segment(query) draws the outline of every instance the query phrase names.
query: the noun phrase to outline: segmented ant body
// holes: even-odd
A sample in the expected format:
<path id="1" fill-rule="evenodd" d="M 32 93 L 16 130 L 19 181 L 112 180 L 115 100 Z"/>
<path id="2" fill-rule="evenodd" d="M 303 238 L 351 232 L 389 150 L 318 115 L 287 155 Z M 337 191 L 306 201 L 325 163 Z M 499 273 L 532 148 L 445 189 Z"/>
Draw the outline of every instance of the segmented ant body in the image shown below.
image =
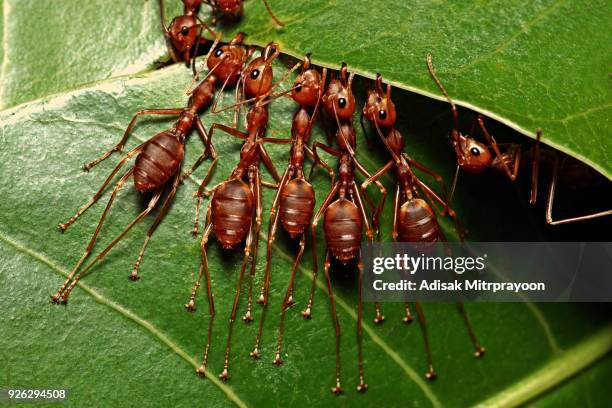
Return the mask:
<path id="1" fill-rule="evenodd" d="M 473 174 L 479 174 L 487 168 L 493 169 L 506 175 L 513 183 L 516 179 L 520 168 L 522 156 L 531 156 L 531 179 L 530 204 L 535 204 L 537 200 L 539 166 L 541 158 L 540 140 L 541 136 L 541 129 L 536 129 L 536 142 L 534 147 L 524 152 L 519 144 L 498 145 L 493 136 L 488 132 L 481 115 L 477 116 L 469 134 L 465 135 L 461 133 L 459 129 L 457 108 L 439 79 L 433 67 L 432 55 L 428 53 L 427 58 L 428 69 L 433 79 L 450 104 L 453 113 L 454 127 L 449 134 L 449 137 L 457 158 L 457 166 L 451 190 L 449 201 L 451 200 L 455 190 L 460 170 Z M 560 225 L 612 215 L 612 210 L 607 210 L 585 215 L 553 220 L 552 213 L 558 174 L 563 168 L 566 160 L 560 161 L 558 154 L 554 151 L 552 161 L 552 174 L 546 204 L 546 222 L 551 225 Z M 473 136 L 477 122 L 487 140 L 488 146 L 475 140 Z M 576 162 L 572 165 L 570 161 L 570 170 L 566 171 L 571 173 L 571 167 L 587 167 L 586 165 Z M 587 173 L 584 168 L 577 173 Z M 490 151 L 488 145 L 494 152 L 494 157 Z M 592 173 L 585 176 L 592 177 Z M 503 153 L 500 148 L 504 149 Z"/>
<path id="2" fill-rule="evenodd" d="M 209 191 L 205 190 L 210 174 L 203 181 L 197 193 L 198 200 L 194 230 L 197 230 L 199 208 L 202 195 L 212 195 L 206 214 L 206 223 L 201 242 L 201 254 L 202 258 L 196 282 L 193 288 L 189 302 L 185 305 L 188 310 L 194 310 L 196 294 L 203 276 L 206 280 L 209 306 L 210 322 L 207 342 L 204 348 L 202 364 L 197 371 L 199 375 L 205 376 L 212 335 L 212 329 L 215 313 L 206 249 L 209 237 L 213 233 L 224 249 L 232 248 L 245 240 L 244 254 L 230 317 L 223 372 L 218 376 L 224 381 L 229 380 L 229 366 L 233 325 L 236 317 L 241 290 L 248 259 L 252 254 L 247 312 L 242 320 L 248 322 L 253 320 L 251 312 L 251 295 L 257 257 L 257 250 L 262 218 L 262 186 L 277 188 L 277 185 L 265 182 L 261 179 L 259 165 L 262 160 L 269 172 L 278 183 L 281 179 L 262 143 L 286 143 L 285 139 L 264 138 L 268 120 L 267 105 L 274 86 L 271 65 L 278 52 L 273 44 L 269 44 L 262 52 L 262 56 L 252 60 L 242 73 L 240 80 L 244 93 L 255 100 L 246 116 L 247 132 L 242 132 L 236 128 L 214 123 L 208 133 L 208 141 L 211 142 L 214 130 L 219 129 L 231 135 L 244 140 L 238 164 L 227 179 Z"/>
<path id="3" fill-rule="evenodd" d="M 362 184 L 362 189 L 366 189 L 368 185 L 377 180 L 393 168 L 395 172 L 395 181 L 396 185 L 393 212 L 392 237 L 394 241 L 417 243 L 417 248 L 426 251 L 434 242 L 447 241 L 438 223 L 434 209 L 427 200 L 434 202 L 441 206 L 440 211 L 442 215 L 448 214 L 455 222 L 456 229 L 462 239 L 462 232 L 453 209 L 449 207 L 446 199 L 446 189 L 442 178 L 436 173 L 408 156 L 404 151 L 404 137 L 395 127 L 396 115 L 395 106 L 391 98 L 391 88 L 388 84 L 386 91 L 383 91 L 381 75 L 377 75 L 374 89 L 369 90 L 362 114 L 373 126 L 393 158 Z M 432 355 L 426 328 L 426 322 L 420 303 L 416 301 L 415 308 L 423 332 L 428 366 L 426 378 L 431 379 L 435 378 L 436 374 L 433 368 Z M 412 168 L 413 167 L 435 178 L 443 192 L 442 198 L 435 191 L 417 177 Z M 484 349 L 477 340 L 462 304 L 458 303 L 459 310 L 465 319 L 477 358 L 484 353 Z M 377 302 L 374 323 L 380 323 L 385 319 Z M 406 302 L 404 322 L 409 323 L 413 320 L 408 301 Z"/>
<path id="4" fill-rule="evenodd" d="M 219 81 L 226 83 L 236 81 L 244 62 L 244 53 L 241 46 L 242 35 L 238 35 L 230 44 L 221 47 L 225 54 L 223 58 L 207 54 L 207 61 L 210 71 L 206 78 L 194 89 L 190 92 L 190 98 L 186 108 L 165 109 L 146 109 L 136 113 L 129 124 L 122 138 L 114 147 L 98 158 L 84 165 L 84 170 L 88 171 L 114 153 L 122 151 L 139 117 L 146 115 L 178 115 L 179 119 L 171 129 L 162 132 L 131 150 L 124 156 L 93 197 L 72 217 L 66 222 L 58 225 L 62 233 L 94 204 L 100 199 L 105 189 L 129 159 L 136 156 L 135 165 L 124 174 L 114 188 L 112 194 L 84 253 L 56 294 L 51 297 L 54 302 L 67 301 L 72 290 L 81 277 L 101 260 L 128 232 L 154 209 L 167 186 L 171 186 L 153 223 L 148 232 L 130 277 L 133 281 L 138 279 L 138 270 L 149 241 L 165 214 L 175 195 L 180 179 L 180 169 L 183 161 L 185 140 L 190 131 L 195 127 L 206 148 L 203 158 L 208 152 L 216 160 L 217 154 L 204 128 L 199 113 L 211 103 L 215 94 L 216 86 Z M 130 177 L 133 177 L 135 188 L 141 193 L 152 192 L 153 196 L 146 209 L 135 218 L 122 233 L 118 236 L 85 268 L 77 275 L 78 270 L 91 253 L 99 232 L 119 191 Z"/>
<path id="5" fill-rule="evenodd" d="M 332 389 L 333 394 L 343 393 L 340 380 L 340 327 L 337 315 L 329 271 L 332 257 L 344 264 L 356 261 L 358 269 L 358 287 L 357 326 L 359 383 L 357 390 L 363 392 L 368 388 L 364 380 L 362 349 L 362 316 L 361 283 L 363 266 L 361 260 L 361 244 L 363 228 L 369 241 L 373 243 L 375 232 L 371 225 L 364 204 L 362 195 L 370 202 L 366 193 L 361 191 L 355 180 L 355 169 L 368 178 L 372 177 L 355 156 L 356 136 L 352 121 L 355 106 L 355 102 L 351 87 L 353 74 L 347 78 L 347 67 L 343 64 L 339 78 L 331 81 L 322 100 L 324 108 L 330 116 L 335 117 L 337 125 L 336 140 L 340 150 L 336 150 L 318 142 L 314 142 L 313 149 L 315 159 L 311 172 L 318 163 L 323 163 L 317 152 L 317 147 L 338 158 L 337 172 L 339 177 L 333 184 L 331 190 L 314 217 L 311 226 L 311 234 L 314 240 L 316 227 L 322 216 L 327 247 L 324 267 L 336 337 L 336 385 Z M 386 194 L 385 188 L 380 183 L 381 201 L 376 212 L 378 214 L 383 205 Z M 317 275 L 317 261 L 315 257 L 313 266 L 314 280 Z M 313 290 L 311 292 L 308 305 L 312 305 Z"/>
<path id="6" fill-rule="evenodd" d="M 298 252 L 293 264 L 289 284 L 281 308 L 281 319 L 276 352 L 273 362 L 278 365 L 282 363 L 281 352 L 284 323 L 287 308 L 294 304 L 293 295 L 296 272 L 304 252 L 306 241 L 305 230 L 310 224 L 314 210 L 315 202 L 315 191 L 311 184 L 304 176 L 303 163 L 306 157 L 314 158 L 314 154 L 308 145 L 312 127 L 318 113 L 324 89 L 327 71 L 323 69 L 322 75 L 315 69 L 310 67 L 310 59 L 308 55 L 304 59 L 301 74 L 296 78 L 292 92 L 292 98 L 301 105 L 294 115 L 292 125 L 292 139 L 286 139 L 286 143 L 291 143 L 289 162 L 282 177 L 271 208 L 267 245 L 267 258 L 263 284 L 258 302 L 264 305 L 254 349 L 251 353 L 252 358 L 259 358 L 259 349 L 263 328 L 265 312 L 268 302 L 270 279 L 270 270 L 272 259 L 272 245 L 274 241 L 279 221 L 288 234 L 293 238 L 301 235 Z M 311 243 L 313 258 L 317 257 L 314 236 Z M 306 317 L 310 317 L 310 304 L 302 314 Z"/>
<path id="7" fill-rule="evenodd" d="M 215 25 L 217 18 L 225 18 L 233 20 L 241 19 L 243 12 L 243 0 L 182 0 L 184 10 L 182 15 L 175 17 L 167 27 L 165 25 L 165 11 L 164 0 L 159 0 L 160 6 L 160 14 L 162 29 L 165 37 L 168 42 L 168 49 L 171 57 L 174 62 L 185 61 L 193 67 L 198 48 L 208 41 L 201 37 L 202 30 L 206 30 L 215 38 L 215 33 L 209 26 L 198 17 L 198 12 L 203 3 L 211 7 L 215 17 L 210 25 Z M 266 8 L 271 17 L 281 27 L 284 25 L 276 18 L 266 0 L 263 0 Z"/>

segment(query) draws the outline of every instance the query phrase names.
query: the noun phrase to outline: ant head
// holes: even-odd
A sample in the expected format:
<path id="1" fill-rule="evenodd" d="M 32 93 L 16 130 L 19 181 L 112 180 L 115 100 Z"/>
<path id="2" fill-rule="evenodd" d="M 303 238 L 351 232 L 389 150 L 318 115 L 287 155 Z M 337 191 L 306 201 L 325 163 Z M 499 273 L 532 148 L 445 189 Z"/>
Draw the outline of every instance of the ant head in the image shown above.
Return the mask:
<path id="1" fill-rule="evenodd" d="M 380 74 L 377 75 L 375 88 L 368 91 L 367 99 L 363 109 L 363 114 L 370 122 L 375 123 L 382 128 L 389 128 L 394 126 L 396 119 L 396 111 L 395 106 L 391 98 L 391 87 L 388 83 L 385 93 L 382 86 L 382 78 Z"/>
<path id="2" fill-rule="evenodd" d="M 492 156 L 488 148 L 483 144 L 468 136 L 460 135 L 460 138 L 455 147 L 458 158 L 458 163 L 461 169 L 469 173 L 478 173 L 490 166 L 492 160 Z"/>
<path id="3" fill-rule="evenodd" d="M 260 97 L 268 93 L 272 87 L 273 78 L 272 63 L 279 53 L 277 46 L 270 42 L 262 52 L 261 56 L 251 61 L 243 72 L 244 89 L 248 98 Z"/>
<path id="4" fill-rule="evenodd" d="M 316 69 L 310 68 L 310 56 L 309 54 L 305 56 L 301 75 L 298 75 L 294 83 L 294 87 L 291 95 L 295 102 L 302 106 L 315 106 L 319 100 L 324 85 L 322 77 Z"/>
<path id="5" fill-rule="evenodd" d="M 243 13 L 243 4 L 244 0 L 216 0 L 215 4 L 216 8 L 220 10 L 222 14 L 231 18 L 236 18 L 240 17 Z"/>
<path id="6" fill-rule="evenodd" d="M 343 123 L 338 129 L 336 133 L 336 141 L 340 150 L 345 151 L 349 150 L 348 147 L 350 147 L 354 150 L 356 143 L 356 135 L 354 127 L 349 123 Z M 350 145 L 347 147 L 347 143 Z"/>
<path id="7" fill-rule="evenodd" d="M 186 12 L 185 14 L 194 13 L 201 6 L 202 2 L 202 0 L 183 0 L 184 8 Z"/>
<path id="8" fill-rule="evenodd" d="M 195 44 L 198 34 L 197 21 L 194 16 L 186 15 L 182 15 L 174 18 L 167 29 L 166 34 L 175 50 L 180 53 L 188 52 Z"/>
<path id="9" fill-rule="evenodd" d="M 240 77 L 240 75 L 245 56 L 243 48 L 241 45 L 244 35 L 240 32 L 229 44 L 223 45 L 212 52 L 207 61 L 208 70 L 213 70 L 216 77 L 222 82 L 227 82 L 227 86 L 234 86 Z"/>
<path id="10" fill-rule="evenodd" d="M 322 99 L 324 108 L 329 115 L 333 117 L 336 116 L 340 119 L 345 120 L 351 119 L 355 109 L 355 99 L 351 88 L 354 74 L 350 74 L 347 80 L 347 68 L 344 62 L 341 69 L 339 79 L 333 79 L 329 84 L 327 90 Z"/>

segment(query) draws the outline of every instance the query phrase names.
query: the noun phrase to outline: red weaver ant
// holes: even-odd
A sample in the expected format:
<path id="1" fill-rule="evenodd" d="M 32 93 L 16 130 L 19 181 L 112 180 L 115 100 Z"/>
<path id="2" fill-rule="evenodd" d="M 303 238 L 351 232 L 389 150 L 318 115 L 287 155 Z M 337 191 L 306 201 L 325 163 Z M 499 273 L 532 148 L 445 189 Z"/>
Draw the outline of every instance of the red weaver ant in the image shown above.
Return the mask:
<path id="1" fill-rule="evenodd" d="M 222 55 L 211 55 L 219 40 L 219 36 L 206 57 L 211 71 L 191 93 L 187 108 L 161 109 L 147 109 L 137 112 L 130 122 L 122 138 L 115 146 L 98 158 L 84 165 L 83 169 L 87 171 L 107 158 L 115 152 L 121 152 L 139 117 L 145 115 L 178 115 L 179 119 L 171 129 L 162 132 L 131 150 L 124 156 L 93 197 L 72 217 L 65 223 L 59 224 L 59 228 L 63 232 L 94 204 L 100 199 L 105 189 L 129 159 L 136 156 L 135 165 L 124 174 L 114 188 L 112 194 L 84 253 L 56 294 L 52 296 L 53 302 L 66 301 L 74 287 L 81 277 L 95 265 L 137 224 L 155 208 L 166 187 L 170 188 L 152 225 L 149 229 L 130 277 L 133 281 L 138 279 L 138 270 L 149 241 L 165 214 L 175 195 L 180 179 L 180 170 L 184 155 L 184 142 L 190 131 L 195 127 L 206 148 L 204 157 L 208 151 L 216 161 L 216 151 L 207 135 L 198 113 L 210 104 L 215 94 L 216 86 L 220 80 L 225 84 L 236 81 L 244 63 L 245 55 L 240 45 L 243 35 L 239 34 L 232 42 L 221 47 Z M 89 256 L 102 226 L 119 191 L 130 177 L 133 177 L 136 189 L 141 193 L 152 192 L 153 196 L 146 209 L 135 218 L 122 233 L 118 236 L 85 268 L 79 274 L 75 275 L 83 263 Z"/>
<path id="2" fill-rule="evenodd" d="M 343 63 L 339 78 L 331 81 L 323 98 L 323 105 L 330 116 L 334 116 L 337 124 L 336 139 L 339 151 L 317 142 L 312 146 L 315 159 L 311 172 L 317 164 L 322 162 L 317 153 L 317 147 L 338 158 L 338 178 L 311 222 L 311 234 L 314 240 L 316 227 L 323 216 L 324 231 L 327 244 L 324 268 L 336 338 L 336 385 L 332 389 L 332 393 L 339 394 L 343 392 L 340 380 L 340 329 L 329 271 L 332 257 L 345 264 L 356 259 L 358 268 L 357 283 L 358 287 L 357 326 L 359 383 L 357 390 L 363 393 L 367 388 L 364 377 L 362 350 L 362 311 L 361 282 L 363 265 L 361 261 L 361 249 L 362 229 L 364 229 L 368 240 L 373 243 L 375 233 L 370 225 L 363 201 L 362 195 L 370 202 L 365 191 L 361 191 L 355 180 L 355 168 L 367 178 L 373 177 L 355 157 L 356 136 L 352 121 L 355 103 L 351 87 L 354 74 L 347 77 L 347 66 Z M 377 220 L 384 203 L 386 190 L 380 183 L 381 201 L 372 219 Z M 317 272 L 317 263 L 315 257 L 313 268 L 315 280 Z M 307 306 L 312 306 L 313 289 Z"/>
<path id="3" fill-rule="evenodd" d="M 212 329 L 215 313 L 206 249 L 209 237 L 213 233 L 224 249 L 232 248 L 244 240 L 245 244 L 243 260 L 239 274 L 233 305 L 230 316 L 223 372 L 218 376 L 224 381 L 229 379 L 229 366 L 231 347 L 231 338 L 247 262 L 252 253 L 248 302 L 247 310 L 243 320 L 248 323 L 253 320 L 251 313 L 251 294 L 257 256 L 257 250 L 262 218 L 262 186 L 278 188 L 276 184 L 263 181 L 259 171 L 259 164 L 262 160 L 264 165 L 278 183 L 281 179 L 265 148 L 263 142 L 286 144 L 286 139 L 264 138 L 268 120 L 267 104 L 271 101 L 271 92 L 277 86 L 272 84 L 273 77 L 271 65 L 278 54 L 278 48 L 273 44 L 269 44 L 262 52 L 262 56 L 253 60 L 243 72 L 240 81 L 243 85 L 243 90 L 254 102 L 246 116 L 247 132 L 242 132 L 236 128 L 214 123 L 208 132 L 208 142 L 211 143 L 214 130 L 219 129 L 237 138 L 244 139 L 239 162 L 227 179 L 209 191 L 205 191 L 212 168 L 202 183 L 197 193 L 198 200 L 194 230 L 197 230 L 199 209 L 202 195 L 213 195 L 206 212 L 206 221 L 201 242 L 201 253 L 202 259 L 199 269 L 197 279 L 186 307 L 192 311 L 194 307 L 196 294 L 203 276 L 206 280 L 210 319 L 207 342 L 204 348 L 202 363 L 196 372 L 203 377 L 206 373 L 206 368 L 212 337 Z"/>
<path id="4" fill-rule="evenodd" d="M 455 222 L 456 228 L 462 240 L 462 232 L 454 211 L 448 206 L 443 179 L 439 175 L 408 156 L 404 151 L 404 139 L 400 132 L 394 128 L 396 117 L 395 107 L 391 97 L 391 86 L 387 85 L 386 93 L 382 87 L 382 77 L 378 73 L 374 89 L 369 90 L 362 114 L 375 128 L 378 135 L 392 156 L 391 160 L 360 186 L 365 190 L 367 186 L 381 177 L 393 168 L 396 175 L 395 179 L 396 187 L 393 212 L 392 237 L 394 241 L 422 243 L 421 248 L 446 239 L 438 223 L 436 215 L 432 207 L 424 197 L 442 206 L 441 215 L 448 214 Z M 427 379 L 433 379 L 436 375 L 433 366 L 431 349 L 427 333 L 425 317 L 419 302 L 415 302 L 415 307 L 424 338 L 428 365 Z M 443 199 L 415 175 L 412 166 L 432 176 L 440 185 L 444 193 Z M 463 305 L 459 302 L 458 307 L 466 323 L 475 352 L 476 357 L 480 357 L 485 351 L 476 338 Z M 409 323 L 413 320 L 408 302 L 406 302 L 404 322 Z M 375 323 L 379 323 L 385 319 L 380 312 L 380 307 L 377 303 Z"/>
<path id="5" fill-rule="evenodd" d="M 301 235 L 298 252 L 293 264 L 289 284 L 281 308 L 281 317 L 276 354 L 273 362 L 278 365 L 282 363 L 281 352 L 282 340 L 286 310 L 294 303 L 293 295 L 296 272 L 304 252 L 306 240 L 305 230 L 310 224 L 314 210 L 315 200 L 315 192 L 309 181 L 304 177 L 303 162 L 306 156 L 314 158 L 314 154 L 307 144 L 313 124 L 316 119 L 319 110 L 327 73 L 324 67 L 322 75 L 316 70 L 310 67 L 310 58 L 308 54 L 304 59 L 301 74 L 296 78 L 292 92 L 292 98 L 301 105 L 294 115 L 292 125 L 292 139 L 286 139 L 287 144 L 291 143 L 289 162 L 279 184 L 271 209 L 267 245 L 267 258 L 263 284 L 258 302 L 264 305 L 254 349 L 250 354 L 252 358 L 259 358 L 259 347 L 263 330 L 264 318 L 268 300 L 270 280 L 270 270 L 272 258 L 272 245 L 274 241 L 279 220 L 284 228 L 292 238 Z M 313 259 L 317 256 L 314 237 L 311 242 Z M 306 318 L 310 316 L 310 305 L 303 314 Z M 312 114 L 308 114 L 308 108 L 312 108 Z M 329 169 L 332 175 L 334 170 Z"/>
<path id="6" fill-rule="evenodd" d="M 513 183 L 517 178 L 521 162 L 522 150 L 519 144 L 511 144 L 501 153 L 500 147 L 485 126 L 481 115 L 478 115 L 469 134 L 464 136 L 459 130 L 458 117 L 458 110 L 437 76 L 433 66 L 432 55 L 428 53 L 427 58 L 428 69 L 433 79 L 451 105 L 454 122 L 454 127 L 449 134 L 450 140 L 457 157 L 457 166 L 450 194 L 449 203 L 452 198 L 457 182 L 460 169 L 468 173 L 477 174 L 487 168 L 491 168 L 506 175 Z M 566 165 L 566 160 L 560 161 L 558 154 L 553 152 L 552 165 L 553 169 L 546 204 L 546 222 L 551 225 L 558 225 L 587 220 L 605 216 L 612 215 L 612 210 L 601 211 L 585 215 L 566 218 L 558 220 L 553 220 L 552 212 L 558 175 L 561 170 L 569 174 L 585 173 L 587 166 L 575 160 Z M 541 158 L 540 144 L 541 134 L 541 129 L 536 129 L 536 145 L 528 152 L 532 157 L 530 204 L 535 204 L 537 199 L 539 166 Z M 487 146 L 477 141 L 473 137 L 476 121 L 482 131 L 489 145 L 495 153 L 495 157 L 492 156 Z M 593 176 L 587 173 L 586 177 Z"/>

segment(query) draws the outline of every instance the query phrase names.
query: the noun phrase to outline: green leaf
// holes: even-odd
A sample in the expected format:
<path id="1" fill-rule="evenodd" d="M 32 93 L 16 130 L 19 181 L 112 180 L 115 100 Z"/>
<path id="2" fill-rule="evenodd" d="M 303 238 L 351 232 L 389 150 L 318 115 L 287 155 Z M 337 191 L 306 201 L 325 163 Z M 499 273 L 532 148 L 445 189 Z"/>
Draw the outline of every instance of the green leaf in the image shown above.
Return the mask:
<path id="1" fill-rule="evenodd" d="M 509 393 L 515 403 L 541 397 L 551 388 L 579 373 L 609 374 L 610 359 L 603 360 L 593 372 L 585 371 L 612 348 L 612 331 L 607 308 L 582 305 L 470 304 L 468 309 L 479 338 L 488 350 L 484 359 L 474 360 L 466 331 L 454 307 L 448 304 L 424 304 L 439 379 L 429 384 L 423 377 L 425 367 L 422 341 L 418 326 L 402 324 L 402 305 L 384 304 L 386 323 L 374 327 L 372 305 L 365 304 L 364 357 L 369 389 L 365 395 L 356 393 L 355 283 L 353 272 L 334 271 L 333 283 L 343 332 L 342 341 L 343 378 L 346 394 L 335 399 L 329 392 L 334 376 L 334 338 L 323 281 L 319 280 L 313 320 L 303 321 L 298 311 L 304 306 L 311 279 L 311 260 L 305 255 L 297 280 L 296 305 L 287 314 L 284 366 L 271 365 L 281 304 L 296 246 L 281 232 L 273 246 L 272 289 L 260 362 L 249 359 L 257 328 L 237 320 L 232 343 L 231 381 L 225 385 L 215 378 L 222 366 L 227 323 L 241 257 L 240 250 L 224 251 L 212 240 L 208 250 L 217 310 L 209 379 L 201 380 L 195 374 L 209 323 L 205 296 L 200 292 L 197 313 L 189 314 L 182 309 L 197 272 L 200 241 L 189 236 L 194 204 L 192 196 L 209 162 L 182 185 L 167 216 L 153 237 L 140 269 L 141 279 L 136 283 L 127 280 L 151 218 L 138 225 L 76 288 L 67 307 L 49 305 L 48 299 L 83 252 L 109 193 L 62 236 L 55 228 L 91 196 L 118 160 L 118 154 L 85 174 L 79 167 L 116 143 L 134 112 L 144 108 L 182 107 L 185 103 L 184 89 L 191 77 L 182 65 L 143 75 L 114 79 L 0 112 L 1 133 L 0 170 L 4 181 L 0 186 L 0 304 L 4 310 L 0 317 L 2 365 L 0 387 L 68 387 L 73 406 L 124 405 L 228 406 L 367 405 L 461 406 L 503 401 Z M 474 239 L 527 240 L 545 233 L 525 204 L 526 190 L 515 191 L 492 174 L 486 189 L 467 181 L 457 196 L 458 213 Z M 393 95 L 398 106 L 409 106 L 411 115 L 401 114 L 398 127 L 408 138 L 410 154 L 447 177 L 454 167 L 451 153 L 431 141 L 431 134 L 442 134 L 450 120 L 446 106 L 433 106 L 424 98 L 400 91 Z M 93 250 L 97 255 L 147 204 L 129 184 L 120 194 Z M 222 158 L 211 185 L 224 180 L 238 159 L 240 140 L 218 133 L 214 142 Z M 294 102 L 282 98 L 271 105 L 269 136 L 288 137 Z M 134 146 L 173 124 L 169 118 L 147 118 L 140 121 L 127 148 Z M 359 135 L 359 157 L 371 171 L 380 166 L 386 157 L 380 147 L 365 155 L 363 136 Z M 268 220 L 264 216 L 255 289 L 259 287 L 265 265 L 264 244 Z M 319 205 L 330 184 L 324 172 L 318 171 L 313 181 Z M 201 142 L 193 134 L 187 144 L 186 165 L 190 165 L 202 150 Z M 287 161 L 287 146 L 268 146 L 276 166 L 282 169 Z M 203 122 L 230 121 L 228 116 L 204 114 Z M 264 191 L 264 215 L 268 212 L 274 192 Z M 384 237 L 391 233 L 388 211 L 382 221 Z M 445 220 L 442 227 L 451 236 L 452 224 Z M 255 305 L 256 323 L 261 317 L 261 308 Z M 239 315 L 245 312 L 245 299 L 243 295 Z M 322 131 L 317 128 L 314 137 L 323 140 Z M 232 96 L 229 92 L 222 103 L 229 104 Z M 606 387 L 588 392 L 607 393 Z"/>
<path id="2" fill-rule="evenodd" d="M 152 0 L 63 0 L 59 2 L 51 0 L 2 0 L 2 41 L 0 77 L 0 108 L 5 108 L 50 94 L 65 91 L 93 81 L 152 69 L 155 61 L 165 54 L 165 43 L 160 26 L 158 1 Z M 172 8 L 167 12 L 176 12 L 178 8 Z"/>
<path id="3" fill-rule="evenodd" d="M 286 25 L 281 29 L 276 27 L 260 1 L 246 2 L 244 21 L 227 32 L 226 39 L 238 31 L 248 33 L 247 41 L 261 46 L 272 40 L 280 44 L 284 52 L 299 58 L 310 51 L 316 64 L 336 68 L 344 60 L 352 70 L 372 79 L 378 71 L 395 86 L 433 98 L 444 100 L 428 73 L 425 61 L 426 54 L 432 52 L 438 74 L 456 103 L 482 113 L 530 137 L 535 137 L 535 129 L 541 126 L 545 143 L 582 160 L 612 180 L 612 141 L 610 137 L 612 112 L 610 78 L 612 47 L 608 34 L 612 26 L 608 2 L 604 0 L 591 1 L 587 7 L 577 2 L 553 0 L 525 2 L 519 1 L 442 2 L 397 0 L 372 2 L 367 0 L 318 0 L 299 2 L 269 1 L 275 13 Z"/>

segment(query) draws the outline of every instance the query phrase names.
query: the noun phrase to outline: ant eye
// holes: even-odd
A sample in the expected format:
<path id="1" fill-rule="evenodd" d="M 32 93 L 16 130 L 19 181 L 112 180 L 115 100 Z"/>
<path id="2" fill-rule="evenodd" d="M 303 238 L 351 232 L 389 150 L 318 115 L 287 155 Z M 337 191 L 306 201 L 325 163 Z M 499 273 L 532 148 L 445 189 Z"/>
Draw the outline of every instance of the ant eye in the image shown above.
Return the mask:
<path id="1" fill-rule="evenodd" d="M 185 36 L 187 36 L 189 33 L 189 28 L 187 26 L 183 26 L 181 29 L 181 34 Z"/>
<path id="2" fill-rule="evenodd" d="M 258 69 L 254 69 L 255 70 L 251 71 L 251 73 L 250 75 L 251 79 L 255 80 L 256 79 L 259 77 L 260 71 Z"/>
<path id="3" fill-rule="evenodd" d="M 215 57 L 220 57 L 223 53 L 224 52 L 220 49 L 217 49 L 214 54 Z"/>
<path id="4" fill-rule="evenodd" d="M 382 102 L 382 98 L 381 97 L 377 97 L 377 101 L 378 103 Z"/>
<path id="5" fill-rule="evenodd" d="M 470 153 L 475 156 L 479 156 L 480 155 L 480 151 L 477 147 L 473 147 L 470 149 Z"/>
<path id="6" fill-rule="evenodd" d="M 345 107 L 347 103 L 345 98 L 339 98 L 338 100 L 338 104 L 340 108 L 344 108 Z"/>
<path id="7" fill-rule="evenodd" d="M 379 117 L 384 120 L 387 116 L 386 110 L 382 109 L 377 113 L 379 113 Z"/>
<path id="8" fill-rule="evenodd" d="M 295 88 L 296 92 L 300 92 L 302 88 L 302 83 L 299 83 Z"/>

